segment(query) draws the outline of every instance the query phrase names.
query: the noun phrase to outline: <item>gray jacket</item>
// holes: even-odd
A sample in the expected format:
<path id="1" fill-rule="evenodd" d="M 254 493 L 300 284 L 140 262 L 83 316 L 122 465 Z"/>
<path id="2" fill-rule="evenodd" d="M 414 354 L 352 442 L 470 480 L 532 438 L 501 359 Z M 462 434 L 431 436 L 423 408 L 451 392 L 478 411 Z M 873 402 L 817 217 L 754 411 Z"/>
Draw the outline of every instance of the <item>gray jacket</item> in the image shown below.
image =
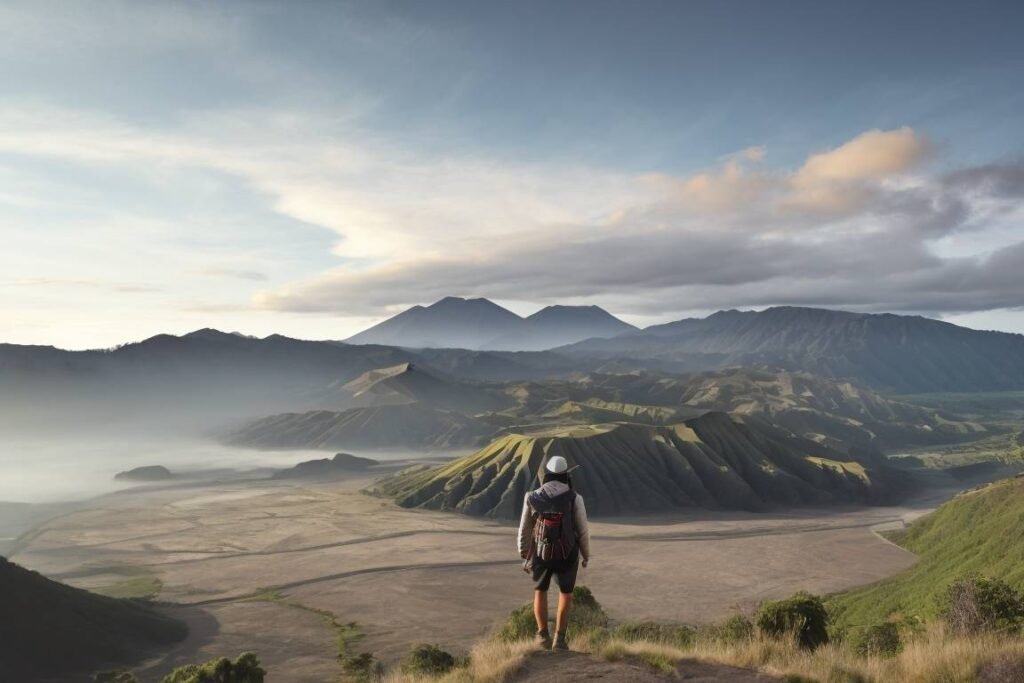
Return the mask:
<path id="1" fill-rule="evenodd" d="M 577 493 L 574 506 L 574 525 L 582 559 L 589 561 L 591 555 L 589 529 L 588 520 L 583 497 Z M 536 515 L 529 506 L 529 497 L 532 492 L 525 495 L 523 505 L 523 509 L 518 532 L 518 550 L 520 557 L 524 556 L 529 545 L 532 541 L 532 533 Z M 567 484 L 557 481 L 551 481 L 546 483 L 539 489 L 553 497 L 561 494 L 568 490 Z"/>

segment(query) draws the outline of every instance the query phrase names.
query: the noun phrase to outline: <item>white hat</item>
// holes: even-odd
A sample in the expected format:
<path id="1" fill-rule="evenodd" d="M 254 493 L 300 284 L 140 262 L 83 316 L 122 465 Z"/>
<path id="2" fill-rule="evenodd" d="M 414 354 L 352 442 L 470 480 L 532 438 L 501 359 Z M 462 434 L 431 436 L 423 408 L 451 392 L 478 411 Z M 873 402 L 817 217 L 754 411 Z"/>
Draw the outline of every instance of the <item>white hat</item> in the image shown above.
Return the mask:
<path id="1" fill-rule="evenodd" d="M 566 473 L 571 471 L 565 458 L 557 455 L 549 458 L 546 463 L 545 469 L 550 473 L 559 474 Z"/>

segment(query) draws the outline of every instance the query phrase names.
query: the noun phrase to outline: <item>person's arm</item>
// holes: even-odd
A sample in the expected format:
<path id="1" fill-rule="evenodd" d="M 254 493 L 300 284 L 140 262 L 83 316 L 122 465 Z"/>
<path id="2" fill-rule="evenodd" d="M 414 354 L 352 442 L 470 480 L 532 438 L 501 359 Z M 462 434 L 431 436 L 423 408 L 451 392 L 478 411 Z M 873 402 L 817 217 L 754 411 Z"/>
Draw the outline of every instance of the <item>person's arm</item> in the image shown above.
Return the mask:
<path id="1" fill-rule="evenodd" d="M 583 497 L 577 495 L 575 503 L 575 516 L 574 520 L 576 531 L 578 544 L 580 548 L 581 555 L 584 563 L 589 563 L 591 555 L 589 525 Z"/>
<path id="2" fill-rule="evenodd" d="M 523 506 L 518 533 L 518 550 L 520 557 L 525 558 L 530 540 L 532 528 L 533 515 L 529 505 L 529 493 L 524 496 Z"/>

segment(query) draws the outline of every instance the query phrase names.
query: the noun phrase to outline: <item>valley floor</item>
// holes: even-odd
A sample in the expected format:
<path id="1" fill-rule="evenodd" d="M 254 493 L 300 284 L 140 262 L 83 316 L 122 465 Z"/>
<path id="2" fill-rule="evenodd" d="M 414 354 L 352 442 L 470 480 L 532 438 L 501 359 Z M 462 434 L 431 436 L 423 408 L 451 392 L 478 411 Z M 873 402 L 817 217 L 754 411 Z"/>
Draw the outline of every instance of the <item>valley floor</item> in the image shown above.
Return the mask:
<path id="1" fill-rule="evenodd" d="M 385 662 L 395 662 L 415 642 L 431 642 L 461 654 L 512 609 L 530 600 L 531 587 L 516 558 L 514 528 L 507 524 L 448 514 L 398 508 L 391 501 L 360 494 L 368 479 L 325 484 L 230 483 L 153 491 L 141 489 L 95 499 L 93 507 L 52 519 L 21 540 L 11 560 L 79 587 L 110 592 L 137 583 L 156 586 L 169 611 L 189 621 L 191 637 L 168 655 L 147 662 L 140 678 L 150 682 L 180 663 L 256 650 L 276 683 L 322 682 L 338 675 L 338 638 L 353 621 L 363 636 L 349 646 L 350 653 L 370 651 Z M 594 561 L 581 575 L 614 619 L 654 619 L 695 624 L 714 620 L 736 609 L 750 609 L 762 599 L 786 596 L 798 590 L 832 592 L 884 578 L 912 565 L 915 556 L 873 534 L 873 527 L 898 525 L 927 511 L 935 503 L 935 495 L 918 506 L 791 511 L 768 514 L 695 512 L 670 518 L 602 519 L 592 524 Z"/>

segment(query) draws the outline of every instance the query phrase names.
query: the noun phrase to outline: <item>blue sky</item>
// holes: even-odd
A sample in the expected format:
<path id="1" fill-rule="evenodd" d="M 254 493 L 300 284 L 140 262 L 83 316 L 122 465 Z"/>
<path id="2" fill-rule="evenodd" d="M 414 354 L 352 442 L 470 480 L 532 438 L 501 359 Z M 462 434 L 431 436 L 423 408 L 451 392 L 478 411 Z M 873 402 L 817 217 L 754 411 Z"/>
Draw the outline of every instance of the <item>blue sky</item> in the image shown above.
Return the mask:
<path id="1" fill-rule="evenodd" d="M 979 327 L 1024 331 L 1024 169 L 1020 112 L 1024 107 L 1024 5 L 1011 2 L 645 2 L 67 3 L 5 2 L 0 16 L 0 340 L 84 348 L 209 326 L 251 333 L 339 339 L 407 306 L 450 295 L 487 296 L 524 313 L 553 302 L 598 304 L 640 325 L 723 309 L 789 304 L 927 314 Z"/>

